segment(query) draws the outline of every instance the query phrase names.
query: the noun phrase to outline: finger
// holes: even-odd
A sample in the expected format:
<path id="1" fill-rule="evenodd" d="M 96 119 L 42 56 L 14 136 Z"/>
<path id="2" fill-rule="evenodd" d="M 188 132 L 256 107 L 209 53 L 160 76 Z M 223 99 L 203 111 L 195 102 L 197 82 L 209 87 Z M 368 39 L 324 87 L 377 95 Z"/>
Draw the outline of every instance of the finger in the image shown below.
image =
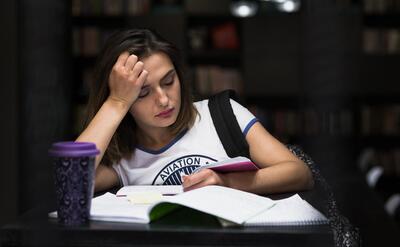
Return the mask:
<path id="1" fill-rule="evenodd" d="M 125 52 L 121 53 L 116 62 L 115 65 L 121 67 L 125 66 L 125 63 L 129 56 L 129 53 L 128 52 Z"/>
<path id="2" fill-rule="evenodd" d="M 138 61 L 130 71 L 130 75 L 129 73 L 130 79 L 134 79 L 138 78 L 139 74 L 141 74 L 143 72 L 143 68 L 144 66 L 143 62 L 139 61 Z"/>
<path id="3" fill-rule="evenodd" d="M 147 77 L 148 73 L 148 71 L 144 70 L 140 73 L 140 74 L 137 80 L 136 81 L 141 87 L 144 83 Z"/>
<path id="4" fill-rule="evenodd" d="M 213 184 L 209 181 L 207 180 L 203 180 L 205 181 L 202 181 L 189 187 L 184 187 L 184 191 L 188 191 L 200 188 L 206 186 L 211 185 Z"/>
<path id="5" fill-rule="evenodd" d="M 212 171 L 208 169 L 205 169 L 201 171 L 200 172 L 185 176 L 183 186 L 186 187 L 190 187 L 207 179 L 208 177 L 212 176 Z M 210 173 L 211 171 L 211 175 Z"/>
<path id="6" fill-rule="evenodd" d="M 138 57 L 136 55 L 132 54 L 126 59 L 125 66 L 126 70 L 129 71 L 133 69 L 138 60 Z"/>

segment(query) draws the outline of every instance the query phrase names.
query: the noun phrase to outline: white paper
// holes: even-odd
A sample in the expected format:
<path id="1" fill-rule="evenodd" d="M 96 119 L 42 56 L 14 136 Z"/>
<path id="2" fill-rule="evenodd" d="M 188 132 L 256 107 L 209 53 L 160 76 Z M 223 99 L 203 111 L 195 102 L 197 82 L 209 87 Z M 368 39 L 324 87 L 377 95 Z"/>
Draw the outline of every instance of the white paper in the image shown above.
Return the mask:
<path id="1" fill-rule="evenodd" d="M 326 217 L 313 207 L 306 201 L 301 198 L 298 194 L 297 194 L 285 199 L 275 201 L 276 203 L 274 206 L 258 215 L 247 220 L 244 225 L 250 226 L 265 225 L 300 225 L 321 224 L 325 224 L 328 222 Z"/>

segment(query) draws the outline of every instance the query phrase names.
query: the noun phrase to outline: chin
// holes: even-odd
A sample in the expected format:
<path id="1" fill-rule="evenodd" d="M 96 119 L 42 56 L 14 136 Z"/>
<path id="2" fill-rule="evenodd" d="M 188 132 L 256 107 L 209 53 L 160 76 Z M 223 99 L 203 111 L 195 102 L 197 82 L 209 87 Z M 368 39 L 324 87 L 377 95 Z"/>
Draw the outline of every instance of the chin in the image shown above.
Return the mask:
<path id="1" fill-rule="evenodd" d="M 166 120 L 166 121 L 159 124 L 159 127 L 169 127 L 173 125 L 176 121 L 177 117 L 169 119 Z"/>

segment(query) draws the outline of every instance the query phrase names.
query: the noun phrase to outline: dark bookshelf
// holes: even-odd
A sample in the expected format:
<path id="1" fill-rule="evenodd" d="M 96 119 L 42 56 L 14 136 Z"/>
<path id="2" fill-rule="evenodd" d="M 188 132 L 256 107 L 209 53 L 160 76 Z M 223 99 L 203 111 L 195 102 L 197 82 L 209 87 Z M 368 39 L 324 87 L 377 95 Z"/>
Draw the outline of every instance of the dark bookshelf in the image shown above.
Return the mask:
<path id="1" fill-rule="evenodd" d="M 81 1 L 73 1 L 71 13 L 72 37 L 76 37 L 72 44 L 73 53 L 74 83 L 77 92 L 75 98 L 80 104 L 84 103 L 87 96 L 87 80 L 96 60 L 96 56 L 105 39 L 113 30 L 128 27 L 149 27 L 157 30 L 166 38 L 176 44 L 183 51 L 184 59 L 189 69 L 188 76 L 199 98 L 204 98 L 218 91 L 229 88 L 235 89 L 242 99 L 248 95 L 256 99 L 257 95 L 250 92 L 261 92 L 260 96 L 264 94 L 265 87 L 257 84 L 251 74 L 258 74 L 262 77 L 266 70 L 259 65 L 263 62 L 255 59 L 245 63 L 242 62 L 250 56 L 254 57 L 251 53 L 257 49 L 252 50 L 247 48 L 253 46 L 254 37 L 259 37 L 261 29 L 264 39 L 254 45 L 264 51 L 262 47 L 268 47 L 267 50 L 275 50 L 274 56 L 269 59 L 270 63 L 283 68 L 288 66 L 298 71 L 297 58 L 292 61 L 293 57 L 288 53 L 284 56 L 273 47 L 282 44 L 281 40 L 285 40 L 283 51 L 289 48 L 289 52 L 299 54 L 298 47 L 294 44 L 298 41 L 298 37 L 292 40 L 291 35 L 293 30 L 298 36 L 298 31 L 292 25 L 300 22 L 300 15 L 275 12 L 249 20 L 233 17 L 229 12 L 229 1 L 209 1 L 214 7 L 204 9 L 200 8 L 206 6 L 202 1 L 173 1 L 177 4 L 164 5 L 162 1 L 148 1 L 151 7 L 142 12 L 132 14 L 118 7 L 119 14 L 109 14 L 98 0 L 95 5 L 86 2 L 84 8 L 74 5 Z M 285 97 L 287 102 L 296 101 L 297 93 L 293 93 L 298 86 L 293 87 L 292 92 L 280 94 L 288 86 L 292 88 L 292 80 L 296 85 L 298 73 L 273 73 L 276 69 L 270 68 L 272 79 L 281 81 L 280 77 L 284 77 L 285 83 L 266 85 L 275 89 L 269 91 L 269 96 Z M 204 35 L 201 46 L 193 45 L 191 38 L 194 30 L 195 35 Z M 284 23 L 285 28 L 281 29 L 275 28 L 275 24 L 279 24 Z M 268 24 L 265 30 L 262 25 L 266 20 Z M 273 100 L 269 102 L 275 104 L 279 101 Z M 82 42 L 88 44 L 86 50 Z M 228 38 L 224 37 L 227 33 L 231 34 Z M 258 99 L 258 103 L 262 103 L 263 99 Z M 271 81 L 267 75 L 264 79 Z M 252 28 L 254 25 L 262 29 Z M 251 72 L 249 68 L 257 68 Z M 203 81 L 205 77 L 211 80 Z M 82 41 L 85 37 L 90 40 Z M 242 31 L 245 27 L 248 31 Z M 93 38 L 95 42 L 89 41 Z"/>
<path id="2" fill-rule="evenodd" d="M 152 27 L 165 33 L 172 28 L 181 30 L 171 35 L 172 39 L 183 51 L 184 59 L 190 70 L 189 75 L 195 90 L 199 91 L 199 85 L 204 85 L 203 81 L 199 82 L 196 73 L 217 74 L 216 78 L 208 83 L 212 85 L 220 82 L 220 75 L 228 71 L 238 75 L 241 84 L 239 89 L 241 98 L 248 105 L 255 105 L 266 111 L 265 115 L 273 116 L 275 112 L 287 112 L 299 115 L 298 119 L 304 120 L 304 112 L 311 109 L 315 111 L 322 130 L 320 135 L 335 136 L 338 132 L 328 133 L 325 122 L 327 117 L 333 117 L 341 111 L 346 111 L 352 118 L 348 133 L 344 137 L 361 137 L 357 129 L 361 126 L 360 111 L 363 106 L 376 102 L 383 105 L 397 104 L 396 95 L 400 90 L 400 85 L 397 81 L 397 64 L 400 58 L 400 54 L 362 53 L 359 60 L 361 64 L 360 85 L 355 91 L 336 92 L 332 95 L 327 94 L 303 92 L 304 87 L 314 89 L 311 82 L 309 87 L 308 77 L 303 75 L 304 65 L 310 57 L 304 55 L 304 46 L 307 39 L 303 37 L 302 31 L 308 24 L 304 19 L 304 13 L 291 14 L 275 12 L 246 19 L 235 18 L 226 11 L 196 12 L 188 11 L 189 7 L 180 3 L 170 6 L 157 5 L 160 1 L 150 1 L 150 8 L 141 13 L 134 15 L 122 12 L 118 15 L 109 15 L 102 12 L 72 14 L 72 29 L 96 28 L 100 36 L 107 36 L 113 29 L 128 27 Z M 81 85 L 87 69 L 92 69 L 96 58 L 96 51 L 88 54 L 83 54 L 78 52 L 73 58 L 75 73 L 75 87 L 78 91 L 75 96 L 78 102 L 84 103 L 87 96 L 87 86 Z M 215 47 L 212 41 L 212 29 L 224 24 L 233 25 L 238 44 L 233 48 Z M 396 27 L 398 23 L 398 16 L 392 13 L 384 14 L 369 14 L 362 14 L 362 28 L 385 28 L 389 25 L 381 25 L 383 19 Z M 202 44 L 194 48 L 190 36 L 191 30 L 204 35 Z M 230 85 L 227 85 L 197 93 L 203 98 Z M 300 132 L 293 134 L 293 138 L 298 139 L 302 136 L 306 139 L 313 139 L 315 135 Z M 352 12 L 356 16 L 358 11 L 353 11 L 355 2 L 350 0 Z M 257 57 L 258 54 L 268 54 L 264 57 Z M 105 37 L 100 37 L 98 47 Z M 336 48 L 329 52 L 336 53 Z M 368 95 L 363 98 L 358 95 Z M 387 97 L 392 99 L 389 103 Z M 279 45 L 281 49 L 275 49 Z M 327 45 L 335 44 L 331 42 Z"/>
<path id="3" fill-rule="evenodd" d="M 389 195 L 393 193 L 393 187 L 383 187 L 379 184 L 388 183 L 387 177 L 392 185 L 400 182 L 400 89 L 398 63 L 400 65 L 400 5 L 398 1 L 381 0 L 383 1 L 363 0 L 362 5 L 363 9 L 362 20 L 363 36 L 362 34 L 361 75 L 362 94 L 357 99 L 357 106 L 359 110 L 356 114 L 360 128 L 357 138 L 358 154 L 358 165 L 365 174 L 367 183 L 377 194 L 384 204 L 388 201 Z M 371 182 L 368 177 L 370 167 L 380 167 L 385 175 L 379 176 L 377 184 Z M 396 220 L 400 227 L 398 216 L 392 215 L 392 218 Z"/>
<path id="4" fill-rule="evenodd" d="M 77 26 L 100 26 L 103 28 L 115 28 L 122 27 L 126 26 L 126 23 L 134 23 L 141 19 L 142 18 L 144 18 L 144 16 L 117 16 L 97 15 L 87 15 L 83 16 L 73 16 L 72 21 L 72 25 Z"/>
<path id="5" fill-rule="evenodd" d="M 380 121 L 391 125 L 391 130 L 385 129 L 384 123 L 382 123 L 370 133 L 360 133 L 360 138 L 359 142 L 362 147 L 369 146 L 381 148 L 384 147 L 393 147 L 398 148 L 400 145 L 399 139 L 400 127 L 400 117 L 397 108 L 400 107 L 400 90 L 398 65 L 400 62 L 400 40 L 396 37 L 400 37 L 400 4 L 395 1 L 384 0 L 380 1 L 365 0 L 361 2 L 363 9 L 362 21 L 363 27 L 361 66 L 361 84 L 363 86 L 362 96 L 358 97 L 359 118 L 362 125 L 362 110 L 374 112 L 375 124 Z"/>
<path id="6" fill-rule="evenodd" d="M 241 53 L 236 50 L 228 50 L 209 49 L 205 50 L 189 50 L 187 53 L 187 63 L 191 65 L 202 64 L 219 64 L 223 66 L 232 67 L 240 67 L 241 61 Z"/>

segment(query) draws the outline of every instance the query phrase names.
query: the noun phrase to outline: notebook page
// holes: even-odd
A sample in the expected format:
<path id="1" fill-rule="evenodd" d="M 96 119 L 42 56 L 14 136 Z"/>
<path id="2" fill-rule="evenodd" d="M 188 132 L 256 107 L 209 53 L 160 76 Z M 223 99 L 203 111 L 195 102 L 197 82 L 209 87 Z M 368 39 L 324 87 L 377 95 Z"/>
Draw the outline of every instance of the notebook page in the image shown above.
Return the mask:
<path id="1" fill-rule="evenodd" d="M 128 201 L 127 197 L 118 197 L 115 195 L 108 192 L 92 199 L 91 206 L 90 219 L 93 220 L 105 221 L 116 222 L 139 223 L 149 223 L 150 219 L 149 219 L 148 215 L 151 205 L 147 204 L 142 204 L 136 205 Z M 49 212 L 48 216 L 52 218 L 57 218 L 57 211 Z"/>
<path id="2" fill-rule="evenodd" d="M 213 163 L 196 168 L 193 172 L 193 173 L 198 172 L 202 170 L 207 168 L 210 169 L 220 172 L 226 172 L 243 171 L 247 171 L 258 170 L 259 168 L 249 159 L 245 157 L 239 156 L 237 157 L 228 159 Z"/>
<path id="3" fill-rule="evenodd" d="M 276 203 L 273 207 L 250 219 L 245 222 L 245 226 L 270 225 L 303 225 L 324 224 L 328 223 L 327 218 L 323 215 L 306 201 L 301 198 L 298 194 L 296 194 L 288 198 L 280 200 L 275 200 Z"/>
<path id="4" fill-rule="evenodd" d="M 224 219 L 241 225 L 246 220 L 260 213 L 274 205 L 274 201 L 268 198 L 242 191 L 220 186 L 207 186 L 187 192 L 171 197 L 163 201 L 168 201 L 189 207 Z"/>

